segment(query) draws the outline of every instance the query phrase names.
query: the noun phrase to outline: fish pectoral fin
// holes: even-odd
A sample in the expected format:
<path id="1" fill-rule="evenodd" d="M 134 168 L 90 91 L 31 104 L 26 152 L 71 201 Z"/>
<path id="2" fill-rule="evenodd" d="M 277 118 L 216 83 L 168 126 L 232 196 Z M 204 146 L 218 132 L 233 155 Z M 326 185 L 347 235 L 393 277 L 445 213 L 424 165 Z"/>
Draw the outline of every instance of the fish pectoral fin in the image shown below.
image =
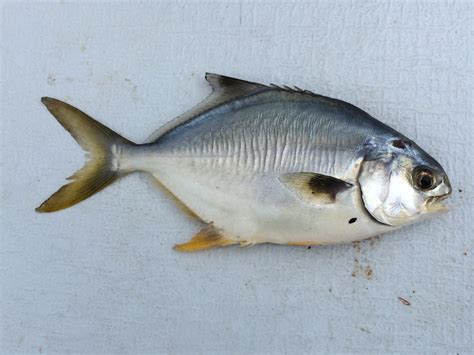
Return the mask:
<path id="1" fill-rule="evenodd" d="M 295 173 L 291 173 L 283 174 L 279 179 L 291 192 L 304 201 L 315 203 L 322 203 L 326 204 L 335 202 L 337 194 L 346 190 L 352 187 L 352 184 L 337 178 L 321 174 L 309 172 L 297 172 Z"/>
<path id="2" fill-rule="evenodd" d="M 196 234 L 192 239 L 187 242 L 175 245 L 174 249 L 181 252 L 191 252 L 203 250 L 216 247 L 221 247 L 236 244 L 236 242 L 228 239 L 221 235 L 219 231 L 211 224 L 209 224 Z"/>

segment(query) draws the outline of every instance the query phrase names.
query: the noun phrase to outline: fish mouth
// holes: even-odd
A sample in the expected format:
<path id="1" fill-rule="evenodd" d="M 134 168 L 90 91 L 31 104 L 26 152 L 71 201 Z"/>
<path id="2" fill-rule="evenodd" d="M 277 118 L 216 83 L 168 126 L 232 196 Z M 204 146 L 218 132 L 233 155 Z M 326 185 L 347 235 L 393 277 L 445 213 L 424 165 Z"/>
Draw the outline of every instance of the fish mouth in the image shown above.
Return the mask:
<path id="1" fill-rule="evenodd" d="M 449 208 L 444 202 L 451 194 L 450 192 L 443 195 L 430 197 L 427 201 L 426 203 L 427 209 L 431 212 L 444 212 L 449 210 Z"/>

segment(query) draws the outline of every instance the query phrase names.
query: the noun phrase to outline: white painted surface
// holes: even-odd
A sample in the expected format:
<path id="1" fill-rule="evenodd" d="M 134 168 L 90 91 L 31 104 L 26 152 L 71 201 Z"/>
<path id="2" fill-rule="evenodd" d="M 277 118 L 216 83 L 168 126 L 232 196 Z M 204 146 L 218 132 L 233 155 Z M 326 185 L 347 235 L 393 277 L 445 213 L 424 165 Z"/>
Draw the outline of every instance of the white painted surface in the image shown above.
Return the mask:
<path id="1" fill-rule="evenodd" d="M 473 350 L 473 121 L 473 5 L 470 1 L 394 2 L 383 3 L 330 1 L 310 4 L 280 3 L 161 3 L 83 4 L 7 2 L 2 5 L 1 179 L 1 350 L 5 352 L 216 352 L 409 351 L 468 352 Z M 38 101 L 44 95 L 65 99 L 134 141 L 143 141 L 150 132 L 207 96 L 209 89 L 203 77 L 206 70 L 251 80 L 295 85 L 351 102 L 410 136 L 442 163 L 453 181 L 455 210 L 450 214 L 356 246 L 349 245 L 308 249 L 267 245 L 246 249 L 234 247 L 184 255 L 170 249 L 174 243 L 187 240 L 200 226 L 183 215 L 161 192 L 154 189 L 143 175 L 130 176 L 83 203 L 56 214 L 36 214 L 33 209 L 82 164 L 82 151 Z M 407 299 L 412 305 L 403 305 L 397 297 Z"/>

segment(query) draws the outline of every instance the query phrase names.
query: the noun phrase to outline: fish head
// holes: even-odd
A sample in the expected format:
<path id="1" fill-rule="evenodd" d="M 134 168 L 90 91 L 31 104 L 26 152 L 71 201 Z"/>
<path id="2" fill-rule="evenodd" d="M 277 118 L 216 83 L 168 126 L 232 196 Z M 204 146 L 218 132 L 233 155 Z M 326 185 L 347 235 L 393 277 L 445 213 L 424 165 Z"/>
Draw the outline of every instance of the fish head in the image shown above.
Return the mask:
<path id="1" fill-rule="evenodd" d="M 392 137 L 379 138 L 370 140 L 365 146 L 365 156 L 358 179 L 362 193 L 362 197 L 365 208 L 376 221 L 391 226 L 403 226 L 438 214 L 447 210 L 443 201 L 450 196 L 452 189 L 447 174 L 438 162 L 412 141 L 404 137 Z"/>

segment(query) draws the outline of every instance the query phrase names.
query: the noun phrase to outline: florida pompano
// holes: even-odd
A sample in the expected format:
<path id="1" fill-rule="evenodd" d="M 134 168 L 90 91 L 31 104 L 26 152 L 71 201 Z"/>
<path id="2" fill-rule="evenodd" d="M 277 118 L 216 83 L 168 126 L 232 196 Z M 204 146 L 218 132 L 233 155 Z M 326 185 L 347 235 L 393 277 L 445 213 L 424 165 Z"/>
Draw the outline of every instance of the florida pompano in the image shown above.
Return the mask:
<path id="1" fill-rule="evenodd" d="M 214 74 L 207 74 L 206 78 L 213 90 L 212 94 L 195 108 L 171 121 L 155 133 L 149 143 L 136 144 L 124 138 L 69 104 L 50 98 L 43 98 L 42 102 L 88 154 L 89 158 L 84 167 L 73 175 L 69 184 L 63 186 L 38 208 L 38 212 L 53 212 L 69 207 L 91 196 L 122 176 L 135 171 L 149 172 L 186 209 L 203 221 L 205 227 L 188 242 L 176 245 L 176 250 L 195 251 L 217 246 L 269 243 L 300 245 L 313 245 L 352 242 L 383 233 L 437 214 L 445 209 L 442 201 L 451 194 L 451 187 L 447 176 L 440 164 L 411 140 L 351 104 L 296 88 L 263 85 Z"/>

